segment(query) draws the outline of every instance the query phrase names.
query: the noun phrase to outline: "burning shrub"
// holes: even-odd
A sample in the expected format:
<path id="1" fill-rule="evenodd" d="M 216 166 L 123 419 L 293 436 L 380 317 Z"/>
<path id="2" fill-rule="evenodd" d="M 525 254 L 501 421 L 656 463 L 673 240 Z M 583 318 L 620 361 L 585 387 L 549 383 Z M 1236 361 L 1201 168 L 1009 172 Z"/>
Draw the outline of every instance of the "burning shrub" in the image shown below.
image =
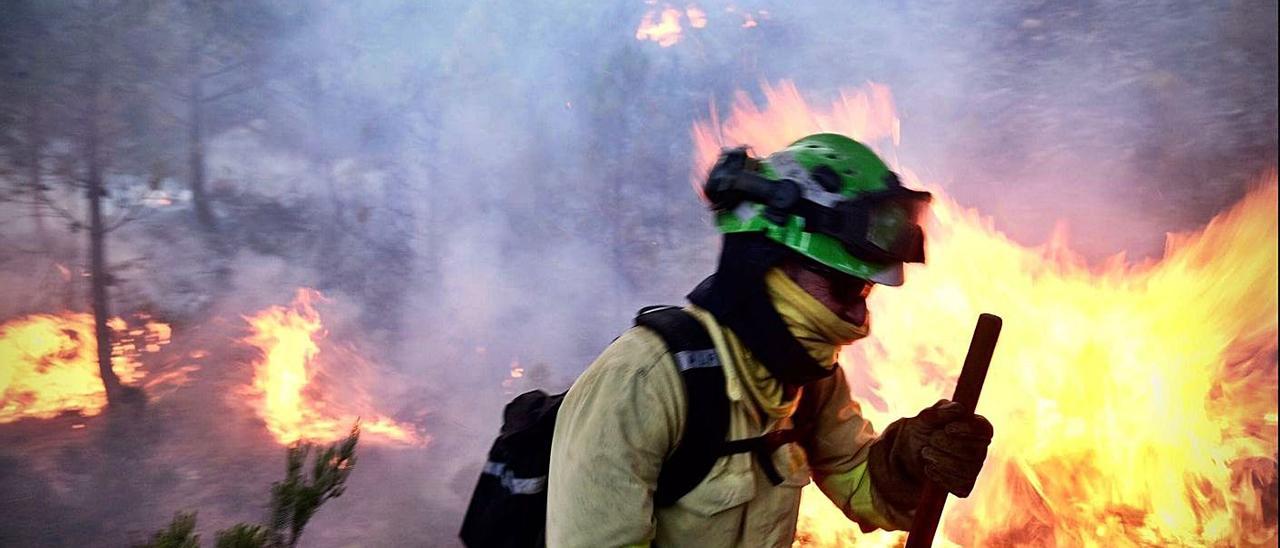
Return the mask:
<path id="1" fill-rule="evenodd" d="M 327 331 L 315 304 L 325 299 L 318 291 L 300 288 L 291 306 L 274 306 L 246 319 L 252 332 L 244 341 L 261 351 L 261 358 L 256 362 L 253 384 L 247 391 L 268 429 L 281 444 L 292 444 L 299 441 L 321 441 L 339 438 L 347 421 L 355 417 L 363 417 L 364 428 L 378 442 L 413 445 L 427 442 L 409 425 L 400 423 L 378 413 L 365 387 L 374 384 L 371 374 L 373 366 L 352 349 L 326 340 Z"/>

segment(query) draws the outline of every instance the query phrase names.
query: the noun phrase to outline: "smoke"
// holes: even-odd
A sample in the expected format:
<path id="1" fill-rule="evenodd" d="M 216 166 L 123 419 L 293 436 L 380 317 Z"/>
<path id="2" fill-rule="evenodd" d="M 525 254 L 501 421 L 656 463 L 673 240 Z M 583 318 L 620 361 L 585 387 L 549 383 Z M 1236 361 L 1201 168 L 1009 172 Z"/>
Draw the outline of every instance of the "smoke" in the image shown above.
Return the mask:
<path id="1" fill-rule="evenodd" d="M 635 39 L 635 29 L 653 3 L 404 1 L 310 2 L 306 12 L 280 7 L 281 38 L 264 62 L 271 81 L 258 90 L 266 106 L 248 122 L 211 136 L 208 151 L 210 180 L 233 245 L 210 244 L 183 220 L 187 210 L 153 215 L 112 238 L 118 257 L 146 257 L 148 268 L 131 276 L 137 299 L 197 323 L 206 314 L 228 319 L 288 300 L 297 286 L 317 286 L 350 311 L 371 358 L 409 382 L 380 388 L 391 408 L 427 412 L 424 426 L 435 439 L 426 449 L 368 449 L 347 496 L 332 503 L 307 529 L 310 545 L 450 545 L 505 401 L 523 389 L 563 390 L 645 304 L 675 303 L 714 266 L 718 239 L 687 180 L 692 159 L 689 127 L 740 89 L 759 97 L 760 83 L 792 78 L 816 105 L 868 80 L 889 85 L 903 119 L 899 162 L 995 219 L 998 227 L 1027 244 L 1041 243 L 1060 220 L 1071 228 L 1073 247 L 1095 258 L 1123 251 L 1140 257 L 1158 255 L 1166 231 L 1191 229 L 1241 196 L 1249 179 L 1276 161 L 1276 10 L 1275 3 L 1105 2 L 698 2 L 708 20 L 669 47 Z M 24 286 L 5 295 L 5 314 L 30 308 L 16 297 L 41 288 Z M 360 235 L 357 244 L 331 244 L 328 230 Z M 203 502 L 227 509 L 239 503 L 208 496 Z M 514 366 L 538 374 L 510 379 Z M 26 235 L 5 224 L 8 241 Z"/>
<path id="2" fill-rule="evenodd" d="M 512 393 L 499 388 L 512 364 L 546 366 L 554 378 L 542 385 L 559 390 L 628 322 L 630 312 L 644 304 L 675 301 L 714 264 L 716 241 L 685 178 L 690 161 L 687 125 L 740 88 L 756 95 L 760 82 L 792 77 L 818 101 L 869 80 L 890 85 L 903 117 L 902 161 L 968 204 L 996 217 L 999 227 L 1027 243 L 1042 243 L 1059 220 L 1069 225 L 1076 248 L 1095 258 L 1118 252 L 1147 257 L 1160 253 L 1166 231 L 1192 228 L 1240 196 L 1246 181 L 1274 159 L 1275 96 L 1275 56 L 1223 65 L 1212 61 L 1240 44 L 1228 43 L 1234 8 L 1193 4 L 1141 8 L 1125 3 L 1068 6 L 957 2 L 919 4 L 771 3 L 737 6 L 740 11 L 768 10 L 758 27 L 743 29 L 723 6 L 704 3 L 709 25 L 669 48 L 632 40 L 644 4 L 601 7 L 542 5 L 530 11 L 483 3 L 459 10 L 442 53 L 430 118 L 441 135 L 436 154 L 423 160 L 432 173 L 424 199 L 435 201 L 434 235 L 440 239 L 438 271 L 420 280 L 407 318 L 401 366 L 419 372 L 440 390 L 431 405 L 443 423 L 463 425 L 433 467 L 425 498 L 459 511 L 497 424 L 499 407 Z M 623 265 L 613 259 L 609 224 L 620 218 L 635 230 L 652 231 L 656 249 L 628 249 Z M 394 94 L 401 79 L 384 75 L 374 94 Z M 1270 154 L 1251 157 L 1237 143 L 1261 141 Z M 381 21 L 377 33 L 404 37 L 400 24 Z M 1269 44 L 1246 44 L 1245 51 L 1274 51 L 1275 35 Z M 622 210 L 610 210 L 609 192 L 619 192 Z M 336 24 L 360 27 L 344 16 Z"/>

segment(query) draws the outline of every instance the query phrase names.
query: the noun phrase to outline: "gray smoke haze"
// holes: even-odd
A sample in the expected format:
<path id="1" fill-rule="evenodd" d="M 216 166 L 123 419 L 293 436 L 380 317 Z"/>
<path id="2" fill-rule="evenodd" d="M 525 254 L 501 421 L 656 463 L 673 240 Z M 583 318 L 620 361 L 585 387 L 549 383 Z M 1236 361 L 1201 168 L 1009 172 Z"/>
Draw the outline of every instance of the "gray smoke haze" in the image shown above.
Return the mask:
<path id="1" fill-rule="evenodd" d="M 138 260 L 117 289 L 117 310 L 148 309 L 175 322 L 175 337 L 234 337 L 239 316 L 289 300 L 298 286 L 318 287 L 343 308 L 344 332 L 398 377 L 394 386 L 377 387 L 389 412 L 427 413 L 422 425 L 435 439 L 424 449 L 367 448 L 348 495 L 328 505 L 308 528 L 304 546 L 451 546 L 505 400 L 527 388 L 563 389 L 645 304 L 675 303 L 715 266 L 717 236 L 688 182 L 693 150 L 688 129 L 715 104 L 724 113 L 735 89 L 760 97 L 760 83 L 792 78 L 815 106 L 870 80 L 890 86 L 902 118 L 901 161 L 1026 245 L 1041 244 L 1059 219 L 1070 225 L 1073 247 L 1094 259 L 1122 251 L 1137 257 L 1159 256 L 1165 232 L 1193 229 L 1242 196 L 1250 181 L 1277 161 L 1277 10 L 1275 2 L 1105 1 L 696 2 L 707 14 L 706 28 L 685 28 L 682 41 L 666 49 L 633 36 L 645 12 L 664 7 L 639 0 L 605 2 L 375 1 L 260 2 L 279 31 L 260 64 L 265 82 L 225 108 L 248 110 L 210 133 L 207 159 L 215 210 L 226 221 L 215 241 L 193 227 L 184 197 L 183 152 L 170 152 L 158 187 L 176 195 L 177 205 L 155 210 L 111 236 L 112 261 Z M 172 509 L 199 508 L 205 537 L 234 520 L 258 517 L 266 485 L 279 474 L 277 449 L 259 431 L 232 445 L 260 444 L 225 473 L 258 481 L 240 490 L 210 487 L 181 474 L 146 480 L 165 503 L 136 504 L 104 490 L 71 498 L 117 507 L 77 518 L 56 513 L 54 533 L 25 513 L 0 521 L 13 545 L 120 545 L 162 525 Z M 40 246 L 24 205 L 0 204 L 5 216 L 0 243 L 1 318 L 62 307 L 84 308 L 50 264 L 83 262 L 82 235 L 60 232 Z M 29 454 L 18 445 L 2 456 L 16 468 L 4 481 L 50 509 L 81 508 L 44 483 L 46 468 L 18 466 Z M 115 178 L 120 189 L 144 185 L 148 174 L 123 163 Z M 184 445 L 199 446 L 200 434 L 171 426 Z M 520 382 L 505 384 L 515 363 L 530 372 Z M 39 436 L 26 431 L 5 437 L 38 446 Z M 243 364 L 204 364 L 205 371 L 234 371 Z M 70 192 L 58 199 L 75 208 L 80 195 Z M 759 25 L 743 29 L 743 13 L 751 13 Z M 257 428 L 245 417 L 233 433 Z M 170 403 L 166 412 L 199 413 Z"/>

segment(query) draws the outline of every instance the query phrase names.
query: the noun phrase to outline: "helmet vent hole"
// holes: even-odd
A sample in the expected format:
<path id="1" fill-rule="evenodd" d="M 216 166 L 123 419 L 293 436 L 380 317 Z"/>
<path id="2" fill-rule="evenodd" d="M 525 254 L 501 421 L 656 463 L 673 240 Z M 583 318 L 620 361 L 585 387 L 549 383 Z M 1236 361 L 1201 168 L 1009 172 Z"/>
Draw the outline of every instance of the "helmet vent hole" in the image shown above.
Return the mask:
<path id="1" fill-rule="evenodd" d="M 830 160 L 838 160 L 838 156 L 837 155 L 832 153 L 829 153 L 825 155 L 826 158 Z"/>
<path id="2" fill-rule="evenodd" d="M 812 171 L 813 177 L 824 190 L 828 192 L 839 192 L 841 185 L 841 181 L 840 177 L 835 170 L 828 166 L 823 165 L 815 167 Z"/>

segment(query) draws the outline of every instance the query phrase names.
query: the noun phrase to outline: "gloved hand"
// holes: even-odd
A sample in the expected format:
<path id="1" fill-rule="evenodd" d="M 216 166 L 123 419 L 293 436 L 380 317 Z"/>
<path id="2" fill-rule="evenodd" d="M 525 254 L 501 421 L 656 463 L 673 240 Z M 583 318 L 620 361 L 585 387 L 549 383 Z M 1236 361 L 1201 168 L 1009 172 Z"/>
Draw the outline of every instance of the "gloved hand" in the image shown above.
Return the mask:
<path id="1" fill-rule="evenodd" d="M 924 479 L 929 479 L 958 497 L 968 497 L 985 459 L 993 434 L 993 426 L 984 417 L 970 413 L 963 405 L 946 400 L 941 400 L 914 417 L 900 419 L 889 425 L 870 449 L 868 469 L 875 491 L 901 511 L 911 511 L 918 502 Z"/>

